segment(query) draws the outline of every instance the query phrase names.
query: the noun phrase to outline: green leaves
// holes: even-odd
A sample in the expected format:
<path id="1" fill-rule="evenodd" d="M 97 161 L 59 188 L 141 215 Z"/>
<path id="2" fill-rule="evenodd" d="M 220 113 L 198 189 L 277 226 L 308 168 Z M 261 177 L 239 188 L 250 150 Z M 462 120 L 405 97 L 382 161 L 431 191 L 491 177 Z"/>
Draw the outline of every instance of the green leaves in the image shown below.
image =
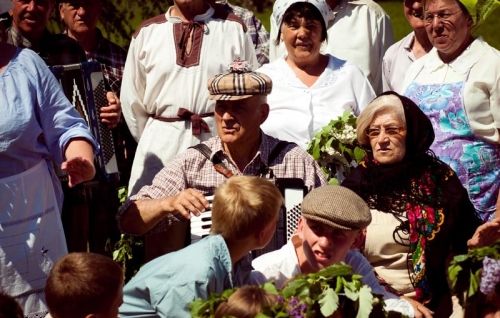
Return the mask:
<path id="1" fill-rule="evenodd" d="M 479 248 L 471 249 L 468 254 L 456 255 L 450 263 L 448 270 L 448 276 L 452 284 L 452 293 L 458 297 L 459 301 L 462 306 L 470 302 L 474 297 L 478 291 L 481 279 L 481 272 L 483 259 L 487 256 L 496 260 L 500 259 L 500 240 L 493 244 L 494 245 Z"/>
<path id="2" fill-rule="evenodd" d="M 318 303 L 320 304 L 320 310 L 322 315 L 326 317 L 328 317 L 332 315 L 337 309 L 339 305 L 339 297 L 338 295 L 332 288 L 328 287 L 319 297 Z"/>
<path id="3" fill-rule="evenodd" d="M 342 312 L 345 317 L 370 318 L 388 317 L 389 313 L 393 317 L 402 317 L 402 315 L 394 312 L 387 313 L 382 307 L 384 303 L 382 295 L 373 294 L 370 287 L 363 285 L 361 276 L 354 273 L 352 267 L 344 263 L 340 263 L 307 275 L 299 275 L 281 290 L 277 290 L 273 283 L 266 283 L 260 287 L 267 292 L 276 296 L 277 301 L 275 305 L 270 307 L 264 307 L 263 311 L 255 317 L 259 318 L 296 317 L 330 317 L 338 311 Z M 230 296 L 236 289 L 231 289 L 220 295 L 212 294 L 209 300 L 204 301 L 199 299 L 190 305 L 192 317 L 214 317 L 215 310 L 219 304 L 228 300 Z"/>
<path id="4" fill-rule="evenodd" d="M 318 163 L 325 174 L 330 184 L 338 184 L 338 178 L 343 179 L 350 173 L 351 169 L 364 159 L 365 155 L 364 150 L 360 147 L 356 138 L 356 132 L 357 118 L 350 113 L 352 112 L 345 110 L 343 115 L 333 120 L 318 132 L 308 145 L 307 150 Z"/>

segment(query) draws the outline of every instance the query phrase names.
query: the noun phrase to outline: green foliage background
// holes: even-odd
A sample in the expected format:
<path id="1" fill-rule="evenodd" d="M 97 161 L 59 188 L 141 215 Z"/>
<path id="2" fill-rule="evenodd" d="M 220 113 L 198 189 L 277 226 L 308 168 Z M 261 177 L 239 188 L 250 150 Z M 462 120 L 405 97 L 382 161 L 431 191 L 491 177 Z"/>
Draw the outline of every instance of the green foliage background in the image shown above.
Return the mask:
<path id="1" fill-rule="evenodd" d="M 128 47 L 132 35 L 141 22 L 147 19 L 166 12 L 173 0 L 103 0 L 104 9 L 99 25 L 105 36 L 114 42 L 126 48 Z M 403 0 L 395 1 L 377 1 L 390 16 L 394 31 L 395 39 L 398 40 L 408 34 L 411 30 L 403 14 Z M 272 11 L 273 0 L 229 0 L 229 2 L 246 7 L 253 10 L 269 32 L 269 18 Z M 480 28 L 475 35 L 482 35 L 487 42 L 494 47 L 500 50 L 500 38 L 497 31 L 500 30 L 500 10 L 497 10 Z M 55 14 L 49 25 L 50 30 L 57 33 L 61 32 L 61 26 L 58 18 L 58 14 Z"/>

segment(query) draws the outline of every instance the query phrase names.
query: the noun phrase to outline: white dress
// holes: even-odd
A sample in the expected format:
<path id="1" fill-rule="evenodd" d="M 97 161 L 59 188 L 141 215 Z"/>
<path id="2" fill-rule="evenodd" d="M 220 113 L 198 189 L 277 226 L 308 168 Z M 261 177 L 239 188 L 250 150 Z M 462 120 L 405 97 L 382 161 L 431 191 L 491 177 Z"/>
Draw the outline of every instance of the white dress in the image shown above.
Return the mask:
<path id="1" fill-rule="evenodd" d="M 269 118 L 260 126 L 265 133 L 282 140 L 294 142 L 304 149 L 314 136 L 318 132 L 333 119 L 342 115 L 345 110 L 350 110 L 356 117 L 364 107 L 376 97 L 369 82 L 358 67 L 346 61 L 327 55 L 329 59 L 328 65 L 314 84 L 308 87 L 298 79 L 293 71 L 282 57 L 269 64 L 263 66 L 256 71 L 266 74 L 272 79 L 273 85 L 272 92 L 267 98 L 270 109 Z"/>
<path id="2" fill-rule="evenodd" d="M 203 132 L 199 135 L 193 135 L 190 121 L 165 122 L 153 119 L 154 115 L 170 118 L 176 118 L 179 108 L 184 108 L 196 114 L 212 113 L 214 109 L 214 101 L 210 101 L 207 83 L 212 76 L 227 72 L 227 66 L 237 58 L 247 61 L 255 67 L 258 65 L 252 40 L 241 20 L 232 14 L 227 15 L 210 7 L 206 12 L 195 17 L 192 26 L 176 17 L 170 16 L 171 9 L 165 14 L 145 21 L 133 36 L 126 61 L 121 92 L 123 115 L 132 134 L 138 143 L 129 184 L 129 195 L 136 193 L 142 186 L 150 184 L 155 175 L 177 154 L 184 151 L 189 147 L 216 135 L 213 117 L 203 118 L 212 132 Z M 180 45 L 183 29 L 193 27 L 191 51 L 183 53 Z"/>
<path id="3" fill-rule="evenodd" d="M 341 0 L 337 6 L 333 8 L 329 19 L 328 36 L 328 41 L 322 45 L 321 53 L 325 54 L 328 53 L 334 56 L 348 61 L 360 68 L 373 86 L 374 91 L 378 94 L 382 92 L 382 60 L 386 50 L 395 42 L 392 27 L 389 16 L 378 4 L 371 0 Z M 270 61 L 273 61 L 285 54 L 286 50 L 283 41 L 276 47 L 275 42 L 278 34 L 278 30 L 273 15 L 271 15 L 270 22 Z"/>

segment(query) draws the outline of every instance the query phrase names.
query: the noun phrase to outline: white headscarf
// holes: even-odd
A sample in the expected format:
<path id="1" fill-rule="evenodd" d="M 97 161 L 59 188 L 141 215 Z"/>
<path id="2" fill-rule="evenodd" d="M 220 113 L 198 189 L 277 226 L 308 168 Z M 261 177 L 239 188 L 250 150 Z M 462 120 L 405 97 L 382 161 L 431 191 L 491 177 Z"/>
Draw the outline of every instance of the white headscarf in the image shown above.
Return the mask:
<path id="1" fill-rule="evenodd" d="M 289 7 L 293 4 L 299 2 L 306 2 L 311 4 L 315 6 L 320 12 L 322 16 L 326 27 L 328 26 L 328 18 L 330 9 L 328 5 L 325 0 L 276 0 L 273 7 L 273 16 L 277 24 L 278 28 L 281 28 L 281 26 L 284 14 Z"/>

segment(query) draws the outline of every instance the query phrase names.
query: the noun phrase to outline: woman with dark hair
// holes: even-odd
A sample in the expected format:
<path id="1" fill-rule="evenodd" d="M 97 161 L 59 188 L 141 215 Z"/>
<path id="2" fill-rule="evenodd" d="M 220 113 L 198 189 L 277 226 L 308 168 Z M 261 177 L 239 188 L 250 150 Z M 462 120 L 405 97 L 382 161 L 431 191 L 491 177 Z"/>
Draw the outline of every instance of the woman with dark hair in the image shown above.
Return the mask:
<path id="1" fill-rule="evenodd" d="M 436 158 L 429 148 L 434 140 L 434 132 L 431 122 L 419 108 L 409 99 L 394 92 L 386 92 L 375 99 L 365 108 L 358 118 L 357 131 L 358 142 L 367 150 L 367 158 L 351 172 L 342 185 L 353 190 L 367 202 L 372 212 L 372 222 L 367 228 L 365 244 L 361 247 L 365 256 L 372 265 L 380 278 L 385 281 L 414 306 L 416 317 L 437 317 L 449 317 L 452 312 L 452 298 L 448 285 L 446 271 L 448 262 L 453 255 L 467 253 L 467 243 L 481 223 L 469 198 L 459 179 L 450 167 Z"/>
<path id="2" fill-rule="evenodd" d="M 324 55 L 320 53 L 321 44 L 327 40 L 327 23 L 330 9 L 324 0 L 276 0 L 273 9 L 273 15 L 280 27 L 276 43 L 283 41 L 288 53 L 269 64 L 260 67 L 257 71 L 267 75 L 273 80 L 273 89 L 267 100 L 270 107 L 270 112 L 267 119 L 261 127 L 264 132 L 282 140 L 292 141 L 305 149 L 315 134 L 332 119 L 343 114 L 344 110 L 349 110 L 358 116 L 361 105 L 367 105 L 375 96 L 371 85 L 360 69 L 352 64 L 328 54 Z"/>

